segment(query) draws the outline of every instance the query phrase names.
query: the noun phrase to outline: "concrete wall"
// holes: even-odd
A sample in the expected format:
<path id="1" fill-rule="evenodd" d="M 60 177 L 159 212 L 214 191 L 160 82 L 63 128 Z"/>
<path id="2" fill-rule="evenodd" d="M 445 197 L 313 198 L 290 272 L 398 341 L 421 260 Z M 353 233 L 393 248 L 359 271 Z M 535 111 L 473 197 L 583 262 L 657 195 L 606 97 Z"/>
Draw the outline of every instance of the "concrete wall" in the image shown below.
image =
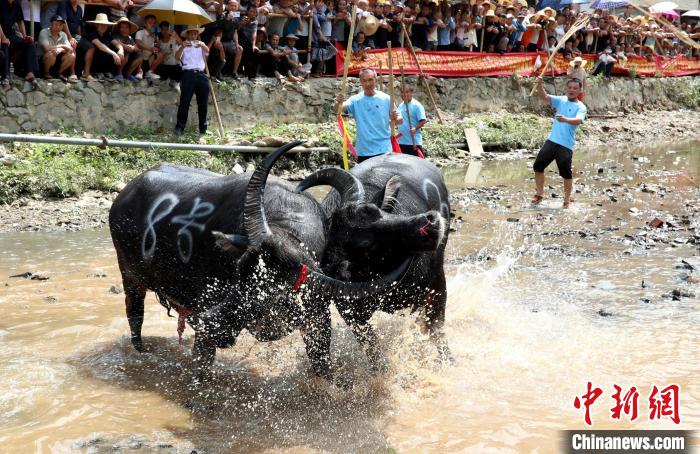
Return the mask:
<path id="1" fill-rule="evenodd" d="M 179 95 L 166 81 L 149 86 L 147 82 L 117 84 L 113 83 L 82 82 L 72 85 L 56 81 L 49 83 L 42 80 L 37 90 L 30 90 L 27 84 L 17 80 L 11 88 L 0 88 L 0 132 L 17 132 L 48 131 L 69 128 L 94 134 L 110 131 L 118 132 L 133 129 L 174 127 Z M 338 89 L 338 80 L 324 77 L 301 84 L 278 85 L 270 79 L 236 82 L 219 88 L 217 96 L 225 128 L 249 126 L 258 122 L 311 122 L 326 121 L 331 118 L 334 100 Z M 540 99 L 527 96 L 534 80 L 517 78 L 465 78 L 461 79 L 440 79 L 432 82 L 439 109 L 459 115 L 468 113 L 505 110 L 515 112 L 543 110 Z M 647 79 L 614 78 L 589 85 L 586 101 L 591 113 L 619 112 L 630 109 L 657 108 L 670 109 L 678 107 L 675 95 L 691 82 L 689 78 Z M 550 82 L 546 87 L 548 92 L 562 94 L 566 84 L 563 79 L 557 79 L 554 87 Z M 415 96 L 425 104 L 429 116 L 433 112 L 426 94 L 420 88 Z M 190 126 L 197 124 L 194 100 L 189 121 Z M 359 91 L 357 80 L 353 79 L 350 85 L 350 94 Z M 209 112 L 210 124 L 213 130 L 214 112 L 211 106 Z"/>

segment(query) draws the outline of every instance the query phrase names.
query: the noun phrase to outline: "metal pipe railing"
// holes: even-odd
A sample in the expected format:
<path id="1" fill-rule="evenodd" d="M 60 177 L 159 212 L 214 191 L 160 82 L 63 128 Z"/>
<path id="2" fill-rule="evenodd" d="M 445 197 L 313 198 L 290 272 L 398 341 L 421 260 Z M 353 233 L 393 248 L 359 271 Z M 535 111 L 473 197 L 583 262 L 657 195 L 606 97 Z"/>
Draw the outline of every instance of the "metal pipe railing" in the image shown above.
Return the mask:
<path id="1" fill-rule="evenodd" d="M 151 149 L 158 148 L 180 150 L 188 150 L 217 152 L 258 153 L 262 154 L 272 152 L 278 148 L 274 147 L 265 147 L 230 145 L 189 144 L 185 143 L 154 142 L 142 141 L 115 140 L 104 137 L 97 139 L 21 134 L 10 134 L 0 133 L 0 142 L 17 142 L 40 143 L 71 145 L 96 146 L 102 148 L 108 147 L 133 148 Z M 331 150 L 327 147 L 295 147 L 286 153 L 297 153 L 328 152 Z"/>

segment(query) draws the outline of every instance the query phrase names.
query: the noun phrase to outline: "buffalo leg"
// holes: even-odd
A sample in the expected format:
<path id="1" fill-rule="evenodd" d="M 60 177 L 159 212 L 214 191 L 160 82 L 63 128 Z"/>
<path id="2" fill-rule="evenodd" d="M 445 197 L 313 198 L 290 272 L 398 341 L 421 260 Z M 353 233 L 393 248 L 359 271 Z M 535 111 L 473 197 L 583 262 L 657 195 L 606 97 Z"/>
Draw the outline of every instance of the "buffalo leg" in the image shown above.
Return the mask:
<path id="1" fill-rule="evenodd" d="M 331 324 L 330 308 L 327 305 L 305 308 L 304 324 L 301 331 L 307 354 L 316 375 L 330 380 L 332 376 L 330 364 Z"/>
<path id="2" fill-rule="evenodd" d="M 446 281 L 444 271 L 441 267 L 430 286 L 430 291 L 426 298 L 426 303 L 422 325 L 423 330 L 428 332 L 432 341 L 436 345 L 440 359 L 444 363 L 453 363 L 454 361 L 445 337 L 444 328 L 446 304 L 447 297 L 446 288 Z"/>
<path id="3" fill-rule="evenodd" d="M 144 302 L 146 291 L 145 287 L 132 278 L 124 276 L 123 281 L 125 296 L 126 311 L 131 335 L 131 342 L 134 348 L 140 352 L 144 351 L 141 334 L 142 327 L 144 316 Z"/>
<path id="4" fill-rule="evenodd" d="M 205 334 L 200 331 L 196 331 L 192 354 L 192 359 L 195 371 L 196 378 L 200 381 L 206 380 L 209 376 L 211 371 L 211 367 L 215 361 L 216 346 L 214 342 L 208 338 Z"/>
<path id="5" fill-rule="evenodd" d="M 344 319 L 354 334 L 358 342 L 363 348 L 368 358 L 370 364 L 370 368 L 375 372 L 384 373 L 388 370 L 388 363 L 379 346 L 377 334 L 371 325 L 368 320 L 363 323 L 353 320 Z"/>

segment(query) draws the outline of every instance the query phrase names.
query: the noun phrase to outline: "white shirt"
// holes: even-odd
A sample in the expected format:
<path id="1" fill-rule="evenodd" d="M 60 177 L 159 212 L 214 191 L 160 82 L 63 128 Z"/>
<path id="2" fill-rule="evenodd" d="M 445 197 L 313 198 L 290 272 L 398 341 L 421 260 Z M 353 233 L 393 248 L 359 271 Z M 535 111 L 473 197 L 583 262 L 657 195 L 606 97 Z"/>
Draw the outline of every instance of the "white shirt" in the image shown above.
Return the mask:
<path id="1" fill-rule="evenodd" d="M 135 34 L 135 39 L 140 41 L 146 46 L 150 48 L 154 47 L 155 43 L 155 33 L 150 32 L 145 29 L 141 29 Z M 141 50 L 144 59 L 148 59 L 153 53 L 149 50 L 145 50 Z"/>
<path id="2" fill-rule="evenodd" d="M 197 70 L 204 71 L 205 67 L 205 54 L 203 48 L 199 48 L 192 46 L 185 46 L 182 54 L 180 59 L 182 66 L 184 70 Z"/>

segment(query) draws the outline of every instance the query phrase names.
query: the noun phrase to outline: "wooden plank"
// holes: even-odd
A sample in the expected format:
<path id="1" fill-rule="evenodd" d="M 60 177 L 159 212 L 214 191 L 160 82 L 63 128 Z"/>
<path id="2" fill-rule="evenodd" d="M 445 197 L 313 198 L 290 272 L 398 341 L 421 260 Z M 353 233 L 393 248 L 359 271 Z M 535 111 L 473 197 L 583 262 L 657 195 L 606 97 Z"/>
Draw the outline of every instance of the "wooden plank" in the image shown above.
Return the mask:
<path id="1" fill-rule="evenodd" d="M 481 157 L 483 154 L 483 147 L 477 131 L 473 128 L 464 128 L 464 134 L 468 147 L 468 149 L 471 155 L 477 157 Z"/>

